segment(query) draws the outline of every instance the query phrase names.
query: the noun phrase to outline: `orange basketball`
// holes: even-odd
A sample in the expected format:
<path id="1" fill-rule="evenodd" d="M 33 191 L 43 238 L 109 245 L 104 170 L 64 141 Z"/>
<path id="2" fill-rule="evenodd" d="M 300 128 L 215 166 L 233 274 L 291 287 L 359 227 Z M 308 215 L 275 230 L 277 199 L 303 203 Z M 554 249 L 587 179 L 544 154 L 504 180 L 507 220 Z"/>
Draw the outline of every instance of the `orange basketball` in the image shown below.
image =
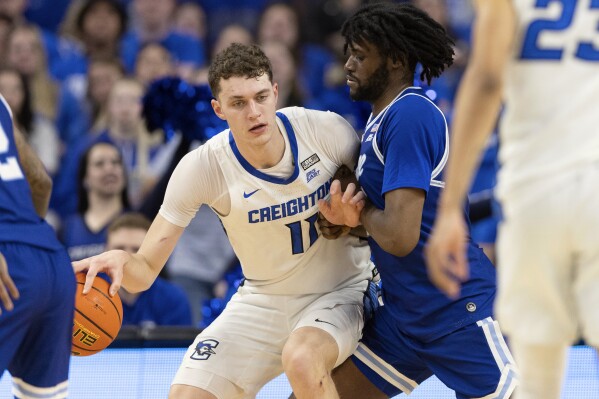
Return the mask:
<path id="1" fill-rule="evenodd" d="M 120 298 L 117 293 L 112 298 L 109 294 L 109 283 L 100 277 L 95 278 L 91 291 L 87 295 L 82 294 L 86 276 L 84 273 L 77 273 L 77 289 L 76 293 L 72 340 L 72 355 L 79 356 L 86 356 L 94 354 L 106 348 L 116 337 L 121 327 L 123 310 Z"/>

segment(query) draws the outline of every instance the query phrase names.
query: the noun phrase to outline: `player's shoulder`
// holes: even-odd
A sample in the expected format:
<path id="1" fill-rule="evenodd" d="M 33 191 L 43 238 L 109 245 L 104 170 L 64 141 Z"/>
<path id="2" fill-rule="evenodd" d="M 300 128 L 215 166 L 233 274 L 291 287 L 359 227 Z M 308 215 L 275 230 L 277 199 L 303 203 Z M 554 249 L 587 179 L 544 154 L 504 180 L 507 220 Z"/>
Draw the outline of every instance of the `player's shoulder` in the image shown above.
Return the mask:
<path id="1" fill-rule="evenodd" d="M 426 94 L 423 89 L 414 87 L 406 89 L 391 105 L 388 112 L 389 116 L 400 116 L 407 117 L 410 119 L 421 119 L 426 120 L 432 117 L 435 118 L 445 119 L 445 118 L 442 112 L 438 107 Z"/>
<path id="2" fill-rule="evenodd" d="M 334 112 L 311 109 L 295 106 L 293 107 L 288 107 L 280 109 L 278 112 L 284 115 L 292 122 L 301 122 L 302 120 L 312 124 L 325 123 L 341 123 L 345 122 L 342 116 Z"/>
<path id="3" fill-rule="evenodd" d="M 192 164 L 196 167 L 205 167 L 208 165 L 214 165 L 218 164 L 218 157 L 222 155 L 223 150 L 229 145 L 229 129 L 226 129 L 212 137 L 196 148 L 190 151 L 182 158 L 181 163 L 186 164 Z"/>

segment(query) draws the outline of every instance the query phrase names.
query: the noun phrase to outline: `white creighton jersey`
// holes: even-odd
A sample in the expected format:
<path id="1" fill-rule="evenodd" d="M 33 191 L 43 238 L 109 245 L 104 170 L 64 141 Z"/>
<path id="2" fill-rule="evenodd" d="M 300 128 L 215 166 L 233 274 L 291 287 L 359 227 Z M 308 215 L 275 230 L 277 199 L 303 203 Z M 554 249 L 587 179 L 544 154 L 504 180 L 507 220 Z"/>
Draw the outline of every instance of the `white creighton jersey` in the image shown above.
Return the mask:
<path id="1" fill-rule="evenodd" d="M 359 139 L 349 124 L 336 114 L 294 107 L 283 109 L 277 113 L 277 123 L 286 141 L 285 154 L 279 164 L 267 170 L 256 170 L 240 154 L 229 130 L 225 130 L 197 149 L 186 155 L 173 173 L 160 214 L 172 223 L 185 227 L 203 202 L 209 204 L 220 217 L 233 247 L 241 263 L 246 280 L 245 286 L 262 293 L 293 295 L 329 292 L 370 277 L 370 252 L 367 242 L 349 235 L 332 241 L 322 237 L 317 224 L 318 200 L 328 197 L 332 176 L 342 163 L 353 168 L 359 147 Z"/>
<path id="2" fill-rule="evenodd" d="M 565 170 L 587 165 L 599 159 L 599 0 L 565 0 L 557 1 L 513 0 L 518 23 L 513 55 L 506 70 L 506 107 L 501 126 L 500 155 L 502 166 L 499 184 L 501 195 L 529 181 Z"/>

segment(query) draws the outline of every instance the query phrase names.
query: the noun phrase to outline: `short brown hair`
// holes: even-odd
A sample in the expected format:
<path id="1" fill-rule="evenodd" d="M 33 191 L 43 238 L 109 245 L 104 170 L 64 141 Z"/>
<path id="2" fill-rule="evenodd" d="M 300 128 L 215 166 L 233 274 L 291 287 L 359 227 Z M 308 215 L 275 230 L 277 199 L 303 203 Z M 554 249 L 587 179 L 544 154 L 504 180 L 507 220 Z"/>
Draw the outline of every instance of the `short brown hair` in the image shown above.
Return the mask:
<path id="1" fill-rule="evenodd" d="M 132 212 L 127 212 L 129 213 L 124 213 L 118 217 L 110 224 L 106 233 L 110 234 L 122 228 L 138 229 L 142 229 L 148 231 L 151 225 L 150 221 L 147 217 L 140 213 Z"/>
<path id="2" fill-rule="evenodd" d="M 266 73 L 272 83 L 273 77 L 271 64 L 269 59 L 257 45 L 245 45 L 237 43 L 233 43 L 216 55 L 214 60 L 209 67 L 208 76 L 209 83 L 213 96 L 217 97 L 220 91 L 220 80 L 235 77 L 257 78 Z"/>

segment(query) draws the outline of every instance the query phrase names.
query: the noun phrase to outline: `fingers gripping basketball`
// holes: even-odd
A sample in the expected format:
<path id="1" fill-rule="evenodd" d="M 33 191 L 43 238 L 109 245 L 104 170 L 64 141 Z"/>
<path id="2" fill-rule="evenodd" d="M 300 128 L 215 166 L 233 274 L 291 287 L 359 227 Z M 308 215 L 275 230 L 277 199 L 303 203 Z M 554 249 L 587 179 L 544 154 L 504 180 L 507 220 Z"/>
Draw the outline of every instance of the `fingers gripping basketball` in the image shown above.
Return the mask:
<path id="1" fill-rule="evenodd" d="M 109 294 L 109 283 L 97 276 L 89 293 L 83 296 L 82 292 L 86 275 L 82 273 L 77 273 L 77 286 L 72 341 L 72 354 L 76 356 L 86 356 L 94 354 L 106 348 L 114 340 L 122 325 L 122 303 L 117 293 L 112 298 Z"/>

